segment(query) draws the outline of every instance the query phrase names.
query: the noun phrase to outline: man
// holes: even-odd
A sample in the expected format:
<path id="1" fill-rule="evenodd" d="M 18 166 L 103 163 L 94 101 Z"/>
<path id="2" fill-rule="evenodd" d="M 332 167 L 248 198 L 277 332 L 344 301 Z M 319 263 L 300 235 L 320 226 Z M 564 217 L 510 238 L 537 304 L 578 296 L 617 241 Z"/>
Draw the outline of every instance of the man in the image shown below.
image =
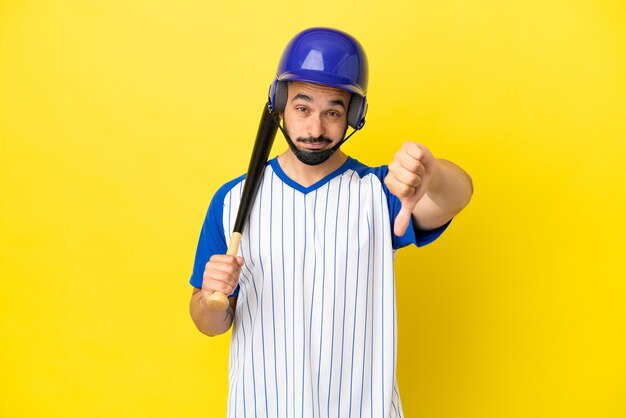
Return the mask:
<path id="1" fill-rule="evenodd" d="M 285 49 L 275 80 L 270 89 L 270 106 L 284 123 L 281 128 L 290 148 L 267 164 L 258 193 L 245 228 L 237 257 L 225 255 L 242 188 L 243 176 L 225 184 L 214 196 L 200 235 L 191 283 L 194 287 L 191 302 L 191 316 L 200 331 L 210 336 L 224 333 L 233 325 L 231 344 L 228 407 L 230 417 L 403 417 L 396 379 L 396 329 L 393 257 L 395 250 L 410 244 L 422 246 L 435 240 L 470 199 L 473 190 L 469 176 L 455 164 L 435 158 L 424 145 L 406 141 L 388 167 L 370 168 L 347 156 L 340 149 L 349 125 L 356 131 L 363 126 L 366 109 L 367 61 L 360 44 L 349 35 L 332 29 L 316 28 L 299 33 Z M 206 307 L 205 298 L 216 291 L 230 295 L 228 312 L 213 312 Z"/>

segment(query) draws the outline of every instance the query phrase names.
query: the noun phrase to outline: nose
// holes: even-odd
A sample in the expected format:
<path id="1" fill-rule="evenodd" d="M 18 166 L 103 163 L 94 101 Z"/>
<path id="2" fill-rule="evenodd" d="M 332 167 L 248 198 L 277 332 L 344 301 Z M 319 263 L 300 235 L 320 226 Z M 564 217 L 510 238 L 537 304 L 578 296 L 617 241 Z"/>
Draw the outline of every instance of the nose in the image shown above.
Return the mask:
<path id="1" fill-rule="evenodd" d="M 316 114 L 311 116 L 309 119 L 309 125 L 307 130 L 310 137 L 317 138 L 323 135 L 325 131 L 324 125 L 320 115 Z"/>

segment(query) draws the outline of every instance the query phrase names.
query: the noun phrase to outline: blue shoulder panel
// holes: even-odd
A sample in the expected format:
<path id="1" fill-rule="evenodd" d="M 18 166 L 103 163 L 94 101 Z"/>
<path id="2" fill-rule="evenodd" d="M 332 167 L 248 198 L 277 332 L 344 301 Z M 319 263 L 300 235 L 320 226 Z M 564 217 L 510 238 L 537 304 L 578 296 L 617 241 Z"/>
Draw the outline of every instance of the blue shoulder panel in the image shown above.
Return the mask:
<path id="1" fill-rule="evenodd" d="M 202 288 L 203 275 L 206 264 L 212 255 L 219 254 L 226 254 L 227 250 L 226 236 L 231 232 L 224 230 L 223 217 L 226 196 L 235 186 L 239 184 L 245 179 L 245 174 L 233 180 L 232 180 L 220 187 L 213 197 L 208 209 L 201 231 L 196 252 L 192 275 L 189 282 L 193 286 L 197 288 Z M 236 296 L 238 292 L 237 288 L 231 296 Z"/>

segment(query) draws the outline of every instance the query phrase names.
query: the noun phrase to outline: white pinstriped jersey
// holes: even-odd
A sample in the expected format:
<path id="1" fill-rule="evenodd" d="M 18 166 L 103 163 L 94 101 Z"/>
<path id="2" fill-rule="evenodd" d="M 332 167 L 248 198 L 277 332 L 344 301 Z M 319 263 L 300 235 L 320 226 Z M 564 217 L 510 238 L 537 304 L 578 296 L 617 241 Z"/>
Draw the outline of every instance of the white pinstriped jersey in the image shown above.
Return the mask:
<path id="1" fill-rule="evenodd" d="M 239 253 L 245 261 L 239 281 L 238 296 L 230 350 L 228 416 L 232 418 L 247 417 L 338 417 L 402 417 L 403 413 L 396 381 L 397 337 L 393 256 L 396 249 L 409 244 L 425 245 L 438 237 L 447 225 L 433 231 L 416 233 L 411 225 L 403 237 L 393 235 L 393 221 L 400 208 L 400 201 L 388 192 L 383 182 L 387 167 L 370 168 L 350 158 L 339 169 L 311 187 L 304 188 L 287 177 L 274 157 L 268 164 L 243 234 Z M 243 176 L 224 185 L 214 196 L 201 233 L 191 284 L 201 288 L 204 266 L 212 254 L 226 252 L 245 180 Z"/>

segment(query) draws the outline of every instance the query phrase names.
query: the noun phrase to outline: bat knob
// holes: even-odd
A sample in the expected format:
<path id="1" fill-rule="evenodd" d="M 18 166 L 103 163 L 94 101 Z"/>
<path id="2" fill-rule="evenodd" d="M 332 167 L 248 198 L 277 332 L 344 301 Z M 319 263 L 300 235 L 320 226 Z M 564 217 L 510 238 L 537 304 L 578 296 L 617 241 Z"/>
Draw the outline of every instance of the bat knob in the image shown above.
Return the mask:
<path id="1" fill-rule="evenodd" d="M 215 292 L 206 298 L 206 303 L 209 309 L 216 312 L 225 311 L 228 309 L 229 303 L 228 299 L 224 293 L 219 292 Z"/>

